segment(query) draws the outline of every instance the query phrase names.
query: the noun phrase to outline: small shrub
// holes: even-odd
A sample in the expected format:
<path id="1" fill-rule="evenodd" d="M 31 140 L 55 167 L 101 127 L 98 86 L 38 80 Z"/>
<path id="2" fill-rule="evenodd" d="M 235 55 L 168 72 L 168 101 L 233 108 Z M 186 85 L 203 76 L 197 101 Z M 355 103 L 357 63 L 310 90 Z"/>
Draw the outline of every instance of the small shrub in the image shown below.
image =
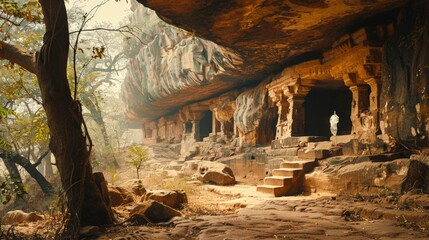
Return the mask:
<path id="1" fill-rule="evenodd" d="M 147 147 L 137 146 L 130 146 L 128 147 L 129 153 L 127 156 L 129 158 L 129 162 L 128 160 L 127 163 L 134 167 L 135 167 L 136 171 L 137 178 L 140 179 L 139 172 L 142 168 L 144 168 L 148 166 L 148 161 L 150 158 L 150 153 L 148 148 Z"/>

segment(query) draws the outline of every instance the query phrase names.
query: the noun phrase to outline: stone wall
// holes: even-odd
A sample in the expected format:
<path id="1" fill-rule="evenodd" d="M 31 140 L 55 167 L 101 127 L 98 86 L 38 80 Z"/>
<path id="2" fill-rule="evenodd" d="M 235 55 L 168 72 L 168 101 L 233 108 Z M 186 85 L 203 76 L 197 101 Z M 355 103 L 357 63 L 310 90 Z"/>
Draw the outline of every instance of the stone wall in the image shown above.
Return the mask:
<path id="1" fill-rule="evenodd" d="M 397 29 L 394 36 L 386 42 L 384 49 L 383 72 L 383 84 L 381 96 L 381 130 L 387 135 L 397 140 L 404 141 L 412 139 L 419 139 L 427 143 L 428 139 L 429 125 L 429 14 L 429 3 L 422 1 L 426 4 L 418 4 L 402 10 L 398 18 Z"/>

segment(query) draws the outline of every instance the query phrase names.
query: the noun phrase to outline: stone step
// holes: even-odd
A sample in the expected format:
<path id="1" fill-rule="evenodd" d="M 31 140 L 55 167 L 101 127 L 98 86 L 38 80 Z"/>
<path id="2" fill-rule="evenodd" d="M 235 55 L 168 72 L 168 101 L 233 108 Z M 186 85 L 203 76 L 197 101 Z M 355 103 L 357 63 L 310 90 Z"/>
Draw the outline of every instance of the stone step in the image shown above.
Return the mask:
<path id="1" fill-rule="evenodd" d="M 318 160 L 326 158 L 330 156 L 330 151 L 326 149 L 300 149 L 297 154 L 300 159 L 307 159 Z"/>
<path id="2" fill-rule="evenodd" d="M 286 187 L 282 187 L 269 185 L 259 185 L 261 186 L 257 186 L 257 191 L 260 192 L 272 195 L 275 197 L 279 197 L 287 195 L 288 190 Z"/>
<path id="3" fill-rule="evenodd" d="M 272 171 L 272 175 L 275 176 L 293 177 L 297 176 L 297 175 L 301 174 L 303 169 L 301 168 L 280 168 L 278 169 L 273 169 Z"/>
<path id="4" fill-rule="evenodd" d="M 283 162 L 280 164 L 280 168 L 299 168 L 303 169 L 304 173 L 308 173 L 312 171 L 317 166 L 317 162 L 315 161 L 308 161 L 303 160 L 299 161 L 287 161 Z"/>
<path id="5" fill-rule="evenodd" d="M 302 147 L 306 145 L 310 142 L 315 142 L 328 141 L 327 137 L 319 136 L 303 136 L 299 137 L 289 137 L 282 139 L 277 139 L 272 141 L 271 147 L 272 149 L 276 149 L 294 147 Z"/>
<path id="6" fill-rule="evenodd" d="M 291 185 L 293 180 L 293 178 L 292 176 L 288 177 L 282 176 L 270 176 L 272 177 L 267 177 L 264 179 L 264 183 L 265 185 L 280 186 L 284 186 Z"/>

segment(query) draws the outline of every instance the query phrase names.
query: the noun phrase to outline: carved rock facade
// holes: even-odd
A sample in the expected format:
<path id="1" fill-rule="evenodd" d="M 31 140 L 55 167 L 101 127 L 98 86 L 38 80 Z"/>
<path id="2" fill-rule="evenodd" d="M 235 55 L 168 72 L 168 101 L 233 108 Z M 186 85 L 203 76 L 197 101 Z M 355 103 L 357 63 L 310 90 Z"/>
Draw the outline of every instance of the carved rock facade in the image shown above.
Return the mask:
<path id="1" fill-rule="evenodd" d="M 326 49 L 318 57 L 305 57 L 310 60 L 297 61 L 276 74 L 266 74 L 255 88 L 254 85 L 230 83 L 235 81 L 231 78 L 218 86 L 217 77 L 241 73 L 244 80 L 248 72 L 245 75 L 237 61 L 230 73 L 222 63 L 210 60 L 211 54 L 203 61 L 214 62 L 205 71 L 225 69 L 221 72 L 213 73 L 209 85 L 200 84 L 209 78 L 203 74 L 204 81 L 195 81 L 191 87 L 180 88 L 177 84 L 187 81 L 188 77 L 181 75 L 171 79 L 171 74 L 150 78 L 135 75 L 127 80 L 124 86 L 126 94 L 133 91 L 132 83 L 151 86 L 151 88 L 142 86 L 141 96 L 150 102 L 144 101 L 138 105 L 153 109 L 135 109 L 137 120 L 143 120 L 144 142 L 182 142 L 182 155 L 189 156 L 198 151 L 198 144 L 194 144 L 205 139 L 233 141 L 237 146 L 277 145 L 280 147 L 294 136 L 330 136 L 329 118 L 335 111 L 340 118 L 337 134 L 347 136 L 344 139 L 358 139 L 365 144 L 372 144 L 377 141 L 377 136 L 387 141 L 392 138 L 399 140 L 422 139 L 427 142 L 428 139 L 427 46 L 428 35 L 427 23 L 428 22 L 427 9 L 429 5 L 419 2 L 403 12 L 397 23 L 393 21 L 376 21 L 342 36 L 337 36 L 329 47 L 312 39 Z M 184 27 L 194 26 L 206 38 L 213 39 L 228 47 L 236 48 L 245 62 L 253 66 L 253 60 L 257 56 L 250 54 L 249 50 L 277 51 L 276 38 L 274 34 L 271 45 L 263 45 L 261 48 L 254 45 L 257 39 L 253 28 L 257 26 L 250 26 L 250 37 L 240 45 L 239 37 L 243 37 L 242 32 L 232 35 L 238 42 L 229 42 L 216 32 L 221 30 L 213 26 L 222 22 L 211 23 L 208 30 L 201 29 L 197 23 L 189 22 L 197 16 L 204 20 L 205 16 L 183 15 L 192 9 L 205 12 L 214 2 L 210 1 L 206 5 L 195 1 L 182 1 L 177 7 L 158 1 L 139 1 L 154 7 L 161 15 L 173 18 L 175 24 L 184 23 Z M 172 53 L 167 58 L 161 56 L 157 64 L 151 67 L 166 67 L 164 70 L 147 71 L 143 63 L 157 56 L 143 58 L 141 56 L 154 41 L 143 47 L 130 65 L 130 72 L 152 72 L 151 74 L 170 71 L 169 64 L 162 65 L 173 58 L 176 64 L 187 59 L 175 58 L 182 45 L 170 45 Z M 210 42 L 198 40 L 205 53 L 209 47 L 219 55 L 228 55 L 228 51 Z M 395 1 L 389 8 L 386 8 L 386 1 L 367 2 L 369 9 L 375 13 L 380 11 L 379 6 L 388 9 L 404 1 Z M 345 4 L 360 13 L 364 10 L 357 11 L 360 1 L 347 1 Z M 138 106 L 131 103 L 138 100 L 134 96 L 129 96 L 128 106 Z M 293 39 L 289 41 L 296 43 L 300 33 L 290 33 Z M 265 53 L 260 55 L 265 69 L 268 59 Z M 329 10 L 332 2 L 338 4 L 343 1 L 323 2 Z M 285 12 L 301 11 L 301 7 L 286 9 Z M 197 53 L 195 50 L 189 53 L 194 60 Z M 142 115 L 152 112 L 156 114 L 148 118 Z M 162 48 L 157 47 L 149 51 L 151 54 Z M 297 19 L 296 28 L 305 18 Z M 225 91 L 233 84 L 236 87 L 231 91 Z M 240 9 L 244 3 L 232 5 Z M 188 2 L 191 9 L 182 9 Z M 207 89 L 219 87 L 208 94 Z M 316 36 L 319 29 L 311 29 Z M 193 76 L 197 68 L 190 68 Z M 183 66 L 175 70 L 179 72 L 184 70 Z M 139 66 L 132 65 L 139 59 Z M 161 86 L 169 86 L 167 92 Z M 306 48 L 296 50 L 296 54 Z M 180 86 L 190 86 L 187 82 Z M 271 3 L 277 7 L 280 3 Z M 287 28 L 295 25 L 287 24 Z"/>

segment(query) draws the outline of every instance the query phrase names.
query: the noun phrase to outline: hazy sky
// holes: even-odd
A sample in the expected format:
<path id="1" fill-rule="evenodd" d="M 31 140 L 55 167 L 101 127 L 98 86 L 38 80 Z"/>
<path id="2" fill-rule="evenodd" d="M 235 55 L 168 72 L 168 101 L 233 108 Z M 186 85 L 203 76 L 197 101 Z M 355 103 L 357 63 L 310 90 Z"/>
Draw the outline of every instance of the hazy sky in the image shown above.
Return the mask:
<path id="1" fill-rule="evenodd" d="M 129 1 L 125 0 L 121 0 L 117 2 L 114 0 L 70 0 L 67 5 L 67 8 L 69 8 L 74 5 L 75 5 L 81 8 L 85 11 L 89 11 L 95 6 L 103 2 L 107 2 L 102 6 L 101 6 L 94 18 L 92 23 L 99 22 L 110 22 L 114 25 L 116 25 L 131 13 Z"/>

